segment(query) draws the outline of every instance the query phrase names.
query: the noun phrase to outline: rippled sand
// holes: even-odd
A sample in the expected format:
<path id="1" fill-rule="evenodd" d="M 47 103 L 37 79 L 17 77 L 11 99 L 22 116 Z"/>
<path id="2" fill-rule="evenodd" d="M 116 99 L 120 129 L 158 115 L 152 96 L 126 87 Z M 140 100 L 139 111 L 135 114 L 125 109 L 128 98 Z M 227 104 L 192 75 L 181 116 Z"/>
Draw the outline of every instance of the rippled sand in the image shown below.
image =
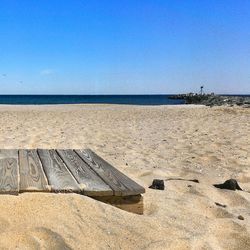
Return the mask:
<path id="1" fill-rule="evenodd" d="M 132 214 L 83 196 L 72 194 L 52 194 L 26 193 L 18 196 L 0 195 L 0 248 L 63 249 L 212 249 L 250 249 L 250 192 L 220 190 L 213 187 L 213 183 L 220 183 L 229 178 L 236 178 L 243 189 L 250 191 L 250 109 L 238 108 L 211 108 L 199 106 L 132 106 L 110 105 L 60 105 L 56 106 L 0 106 L 0 148 L 91 148 L 107 160 L 146 188 L 146 192 L 144 196 L 145 212 L 144 216 Z M 198 179 L 200 183 L 176 180 L 166 181 L 164 191 L 147 189 L 154 178 L 175 178 Z M 215 201 L 228 206 L 225 208 L 215 206 Z M 242 215 L 245 220 L 239 220 L 237 215 Z"/>

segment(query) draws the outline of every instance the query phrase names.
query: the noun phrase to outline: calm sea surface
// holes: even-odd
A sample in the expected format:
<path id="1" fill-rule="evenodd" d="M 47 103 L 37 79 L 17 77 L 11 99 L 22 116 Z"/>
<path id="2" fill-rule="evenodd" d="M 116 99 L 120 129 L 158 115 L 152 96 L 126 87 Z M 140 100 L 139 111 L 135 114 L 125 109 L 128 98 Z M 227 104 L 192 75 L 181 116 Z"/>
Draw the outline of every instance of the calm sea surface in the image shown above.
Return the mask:
<path id="1" fill-rule="evenodd" d="M 79 104 L 83 103 L 88 104 L 86 103 L 93 104 L 121 104 L 144 105 L 171 105 L 184 104 L 184 100 L 178 99 L 169 99 L 169 95 L 0 95 L 0 104 L 14 104 L 29 105 L 36 104 L 34 105 L 57 104 Z M 233 95 L 236 96 L 250 96 L 248 95 Z"/>
<path id="2" fill-rule="evenodd" d="M 177 100 L 169 99 L 167 95 L 0 95 L 0 104 L 16 104 L 29 105 L 34 104 L 38 105 L 47 104 L 78 104 L 82 103 L 109 104 L 123 104 L 146 105 L 169 105 L 184 104 L 184 100 Z"/>

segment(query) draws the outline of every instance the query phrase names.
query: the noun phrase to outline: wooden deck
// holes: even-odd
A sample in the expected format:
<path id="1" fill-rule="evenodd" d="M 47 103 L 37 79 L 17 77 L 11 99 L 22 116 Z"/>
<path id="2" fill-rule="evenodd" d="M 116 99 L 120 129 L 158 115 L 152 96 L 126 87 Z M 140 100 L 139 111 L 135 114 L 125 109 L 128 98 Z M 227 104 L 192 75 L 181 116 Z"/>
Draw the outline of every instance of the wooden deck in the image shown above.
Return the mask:
<path id="1" fill-rule="evenodd" d="M 141 194 L 145 192 L 144 188 L 119 171 L 99 156 L 89 149 L 80 150 L 64 149 L 57 150 L 37 149 L 22 149 L 18 150 L 0 150 L 0 194 L 18 194 L 24 192 L 56 192 L 65 193 L 74 192 L 92 197 L 100 201 L 114 205 L 124 210 L 141 214 L 143 213 L 143 202 Z"/>

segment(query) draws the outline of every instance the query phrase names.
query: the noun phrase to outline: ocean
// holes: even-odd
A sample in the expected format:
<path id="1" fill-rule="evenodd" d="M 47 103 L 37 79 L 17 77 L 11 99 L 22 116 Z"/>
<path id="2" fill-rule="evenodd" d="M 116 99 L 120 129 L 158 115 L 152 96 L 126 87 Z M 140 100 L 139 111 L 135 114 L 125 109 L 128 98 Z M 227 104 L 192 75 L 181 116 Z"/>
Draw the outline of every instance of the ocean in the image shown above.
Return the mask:
<path id="1" fill-rule="evenodd" d="M 142 105 L 171 105 L 184 104 L 184 100 L 174 99 L 169 99 L 169 95 L 0 95 L 0 104 L 23 105 L 35 105 L 58 104 L 121 104 Z"/>

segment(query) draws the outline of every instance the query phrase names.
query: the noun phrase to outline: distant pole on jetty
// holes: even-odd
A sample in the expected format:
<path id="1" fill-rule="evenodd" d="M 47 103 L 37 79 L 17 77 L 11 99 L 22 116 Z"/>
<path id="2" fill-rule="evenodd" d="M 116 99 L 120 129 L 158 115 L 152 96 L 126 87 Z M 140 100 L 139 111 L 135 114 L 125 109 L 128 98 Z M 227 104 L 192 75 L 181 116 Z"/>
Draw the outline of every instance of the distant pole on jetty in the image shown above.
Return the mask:
<path id="1" fill-rule="evenodd" d="M 204 86 L 201 86 L 200 89 L 200 94 L 203 95 L 203 90 Z"/>

